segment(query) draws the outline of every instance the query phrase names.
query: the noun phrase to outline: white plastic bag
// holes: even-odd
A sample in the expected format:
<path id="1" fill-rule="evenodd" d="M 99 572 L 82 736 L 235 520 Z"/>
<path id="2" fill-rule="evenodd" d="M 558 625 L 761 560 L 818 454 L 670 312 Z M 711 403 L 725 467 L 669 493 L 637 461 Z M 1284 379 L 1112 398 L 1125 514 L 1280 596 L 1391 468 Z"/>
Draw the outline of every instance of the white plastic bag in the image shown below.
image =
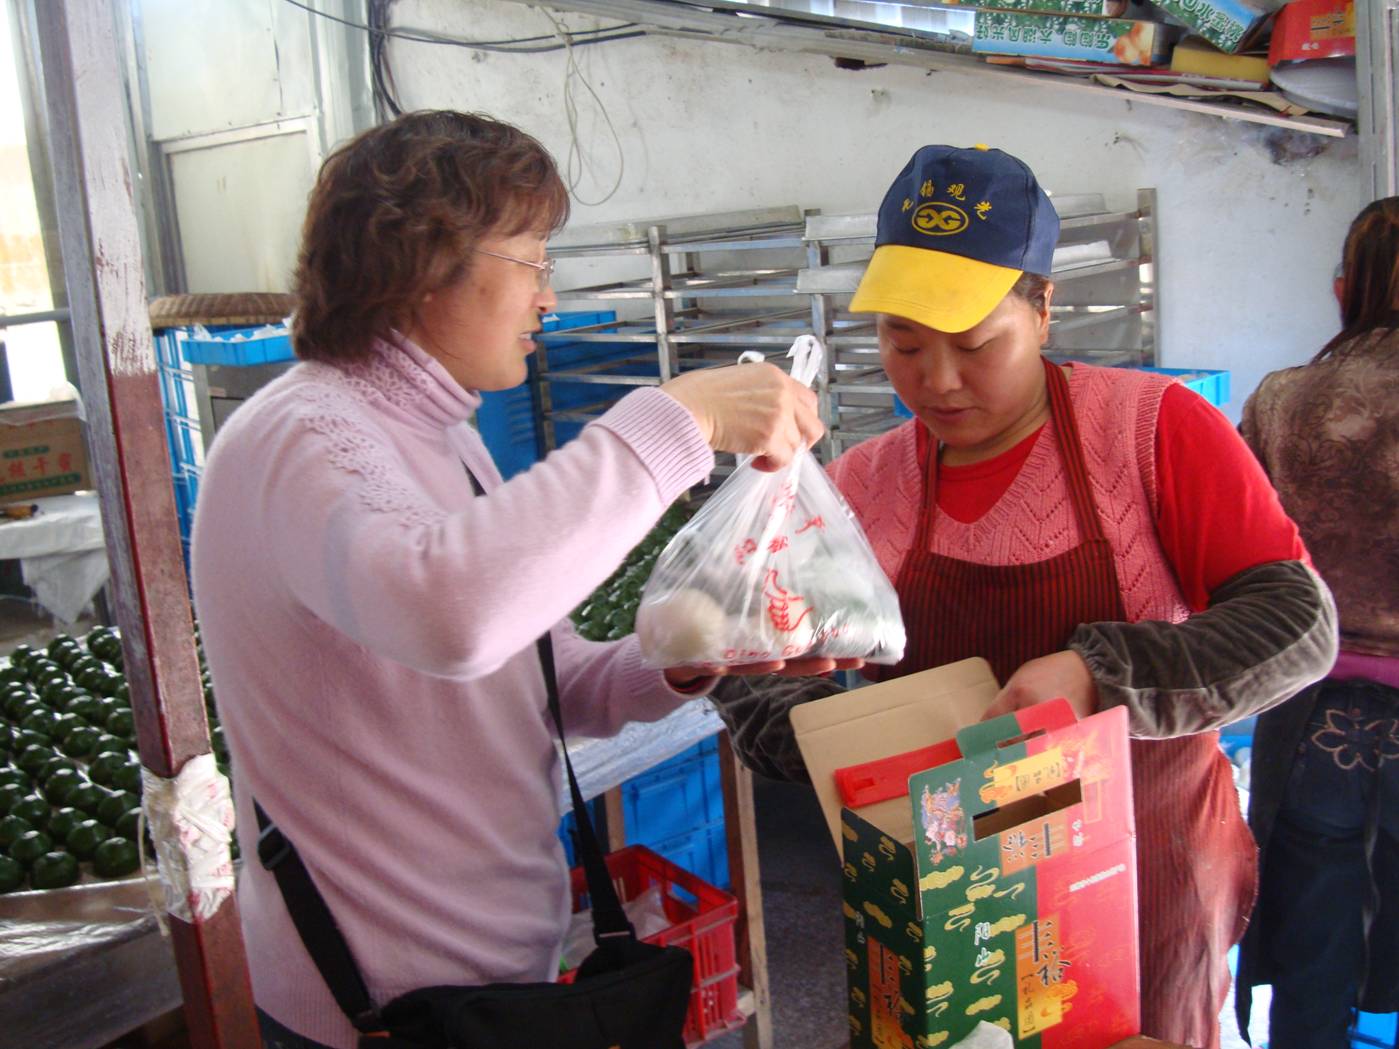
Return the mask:
<path id="1" fill-rule="evenodd" d="M 758 471 L 745 459 L 661 553 L 641 597 L 635 623 L 643 657 L 651 666 L 732 665 L 807 657 L 862 658 L 873 663 L 895 664 L 903 657 L 905 634 L 896 595 L 850 509 L 809 450 L 802 450 L 787 467 L 775 472 Z M 808 386 L 820 370 L 823 349 L 812 336 L 802 336 L 791 346 L 792 376 Z"/>

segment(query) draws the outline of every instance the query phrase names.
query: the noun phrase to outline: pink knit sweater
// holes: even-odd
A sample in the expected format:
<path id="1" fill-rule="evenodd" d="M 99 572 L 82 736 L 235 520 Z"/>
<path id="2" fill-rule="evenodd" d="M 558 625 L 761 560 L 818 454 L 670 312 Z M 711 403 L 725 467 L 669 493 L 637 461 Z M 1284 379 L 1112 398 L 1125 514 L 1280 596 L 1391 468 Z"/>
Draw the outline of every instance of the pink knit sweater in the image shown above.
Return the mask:
<path id="1" fill-rule="evenodd" d="M 272 877 L 257 864 L 253 795 L 295 844 L 349 942 L 377 1002 L 425 985 L 550 979 L 569 912 L 563 854 L 558 842 L 560 775 L 533 641 L 548 628 L 554 635 L 565 722 L 571 735 L 611 735 L 628 720 L 655 720 L 686 701 L 641 663 L 634 639 L 599 645 L 574 636 L 566 613 L 604 580 L 679 493 L 707 477 L 714 459 L 687 410 L 658 389 L 634 391 L 571 444 L 504 484 L 469 420 L 479 402 L 415 345 L 376 344 L 370 363 L 348 368 L 303 363 L 257 394 L 224 426 L 209 455 L 193 533 L 194 600 L 230 750 L 243 864 L 238 898 L 257 1003 L 275 1018 L 307 1038 L 351 1049 L 356 1037 L 304 952 Z M 474 498 L 462 463 L 478 477 L 489 497 Z"/>
<path id="2" fill-rule="evenodd" d="M 1154 526 L 1156 421 L 1162 394 L 1174 380 L 1150 373 L 1076 365 L 1071 370 L 1070 389 L 1091 484 L 1108 540 L 1113 549 L 1128 622 L 1151 618 L 1181 623 L 1190 614 Z M 943 513 L 938 516 L 932 539 L 934 553 L 982 564 L 1026 564 L 1057 556 L 1082 541 L 1060 459 L 1052 421 L 1045 425 L 1015 480 L 995 505 L 977 521 L 964 524 Z M 924 478 L 916 459 L 916 419 L 875 440 L 858 445 L 831 464 L 829 472 L 861 523 L 887 576 L 896 582 L 924 505 Z"/>

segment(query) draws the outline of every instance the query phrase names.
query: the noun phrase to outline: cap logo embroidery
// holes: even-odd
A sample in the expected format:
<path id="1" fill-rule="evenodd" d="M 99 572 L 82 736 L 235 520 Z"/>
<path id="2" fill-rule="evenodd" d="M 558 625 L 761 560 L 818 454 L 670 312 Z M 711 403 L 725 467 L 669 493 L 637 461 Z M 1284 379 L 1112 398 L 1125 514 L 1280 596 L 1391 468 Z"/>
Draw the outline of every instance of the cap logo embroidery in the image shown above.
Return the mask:
<path id="1" fill-rule="evenodd" d="M 966 229 L 969 223 L 969 219 L 965 211 L 953 204 L 942 202 L 931 202 L 918 207 L 911 218 L 914 230 L 929 236 L 940 236 L 957 234 Z"/>

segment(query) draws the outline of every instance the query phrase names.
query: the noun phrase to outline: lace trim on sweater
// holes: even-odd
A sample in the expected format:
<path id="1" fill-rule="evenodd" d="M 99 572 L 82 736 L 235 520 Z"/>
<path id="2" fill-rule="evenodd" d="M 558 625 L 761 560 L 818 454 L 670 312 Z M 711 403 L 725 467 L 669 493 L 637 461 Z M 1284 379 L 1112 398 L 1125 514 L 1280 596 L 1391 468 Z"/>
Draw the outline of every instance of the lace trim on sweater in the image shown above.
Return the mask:
<path id="1" fill-rule="evenodd" d="M 366 508 L 395 517 L 404 528 L 438 525 L 448 514 L 403 481 L 405 470 L 386 435 L 368 410 L 377 402 L 385 401 L 410 410 L 419 409 L 422 399 L 435 393 L 432 381 L 424 374 L 415 379 L 416 368 L 399 369 L 377 355 L 365 364 L 346 367 L 307 363 L 305 380 L 296 392 L 298 421 L 327 441 L 330 465 L 363 478 L 356 494 Z"/>

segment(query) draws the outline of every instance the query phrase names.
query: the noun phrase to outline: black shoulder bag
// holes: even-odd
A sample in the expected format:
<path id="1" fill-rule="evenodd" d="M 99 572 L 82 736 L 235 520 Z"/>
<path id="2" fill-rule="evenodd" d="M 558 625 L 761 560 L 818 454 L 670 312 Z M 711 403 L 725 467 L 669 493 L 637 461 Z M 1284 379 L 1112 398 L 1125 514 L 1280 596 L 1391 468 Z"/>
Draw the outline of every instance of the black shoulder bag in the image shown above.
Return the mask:
<path id="1" fill-rule="evenodd" d="M 684 1049 L 683 1030 L 691 994 L 693 961 L 689 952 L 677 946 L 660 947 L 639 941 L 623 910 L 606 866 L 565 747 L 564 757 L 594 920 L 595 949 L 583 963 L 573 984 L 543 983 L 429 987 L 408 992 L 378 1010 L 372 1001 L 348 946 L 294 847 L 255 802 L 259 831 L 258 854 L 262 866 L 274 875 L 300 937 L 337 1002 L 359 1032 L 361 1049 Z M 551 642 L 547 633 L 537 643 L 551 714 L 562 743 L 564 736 Z"/>

